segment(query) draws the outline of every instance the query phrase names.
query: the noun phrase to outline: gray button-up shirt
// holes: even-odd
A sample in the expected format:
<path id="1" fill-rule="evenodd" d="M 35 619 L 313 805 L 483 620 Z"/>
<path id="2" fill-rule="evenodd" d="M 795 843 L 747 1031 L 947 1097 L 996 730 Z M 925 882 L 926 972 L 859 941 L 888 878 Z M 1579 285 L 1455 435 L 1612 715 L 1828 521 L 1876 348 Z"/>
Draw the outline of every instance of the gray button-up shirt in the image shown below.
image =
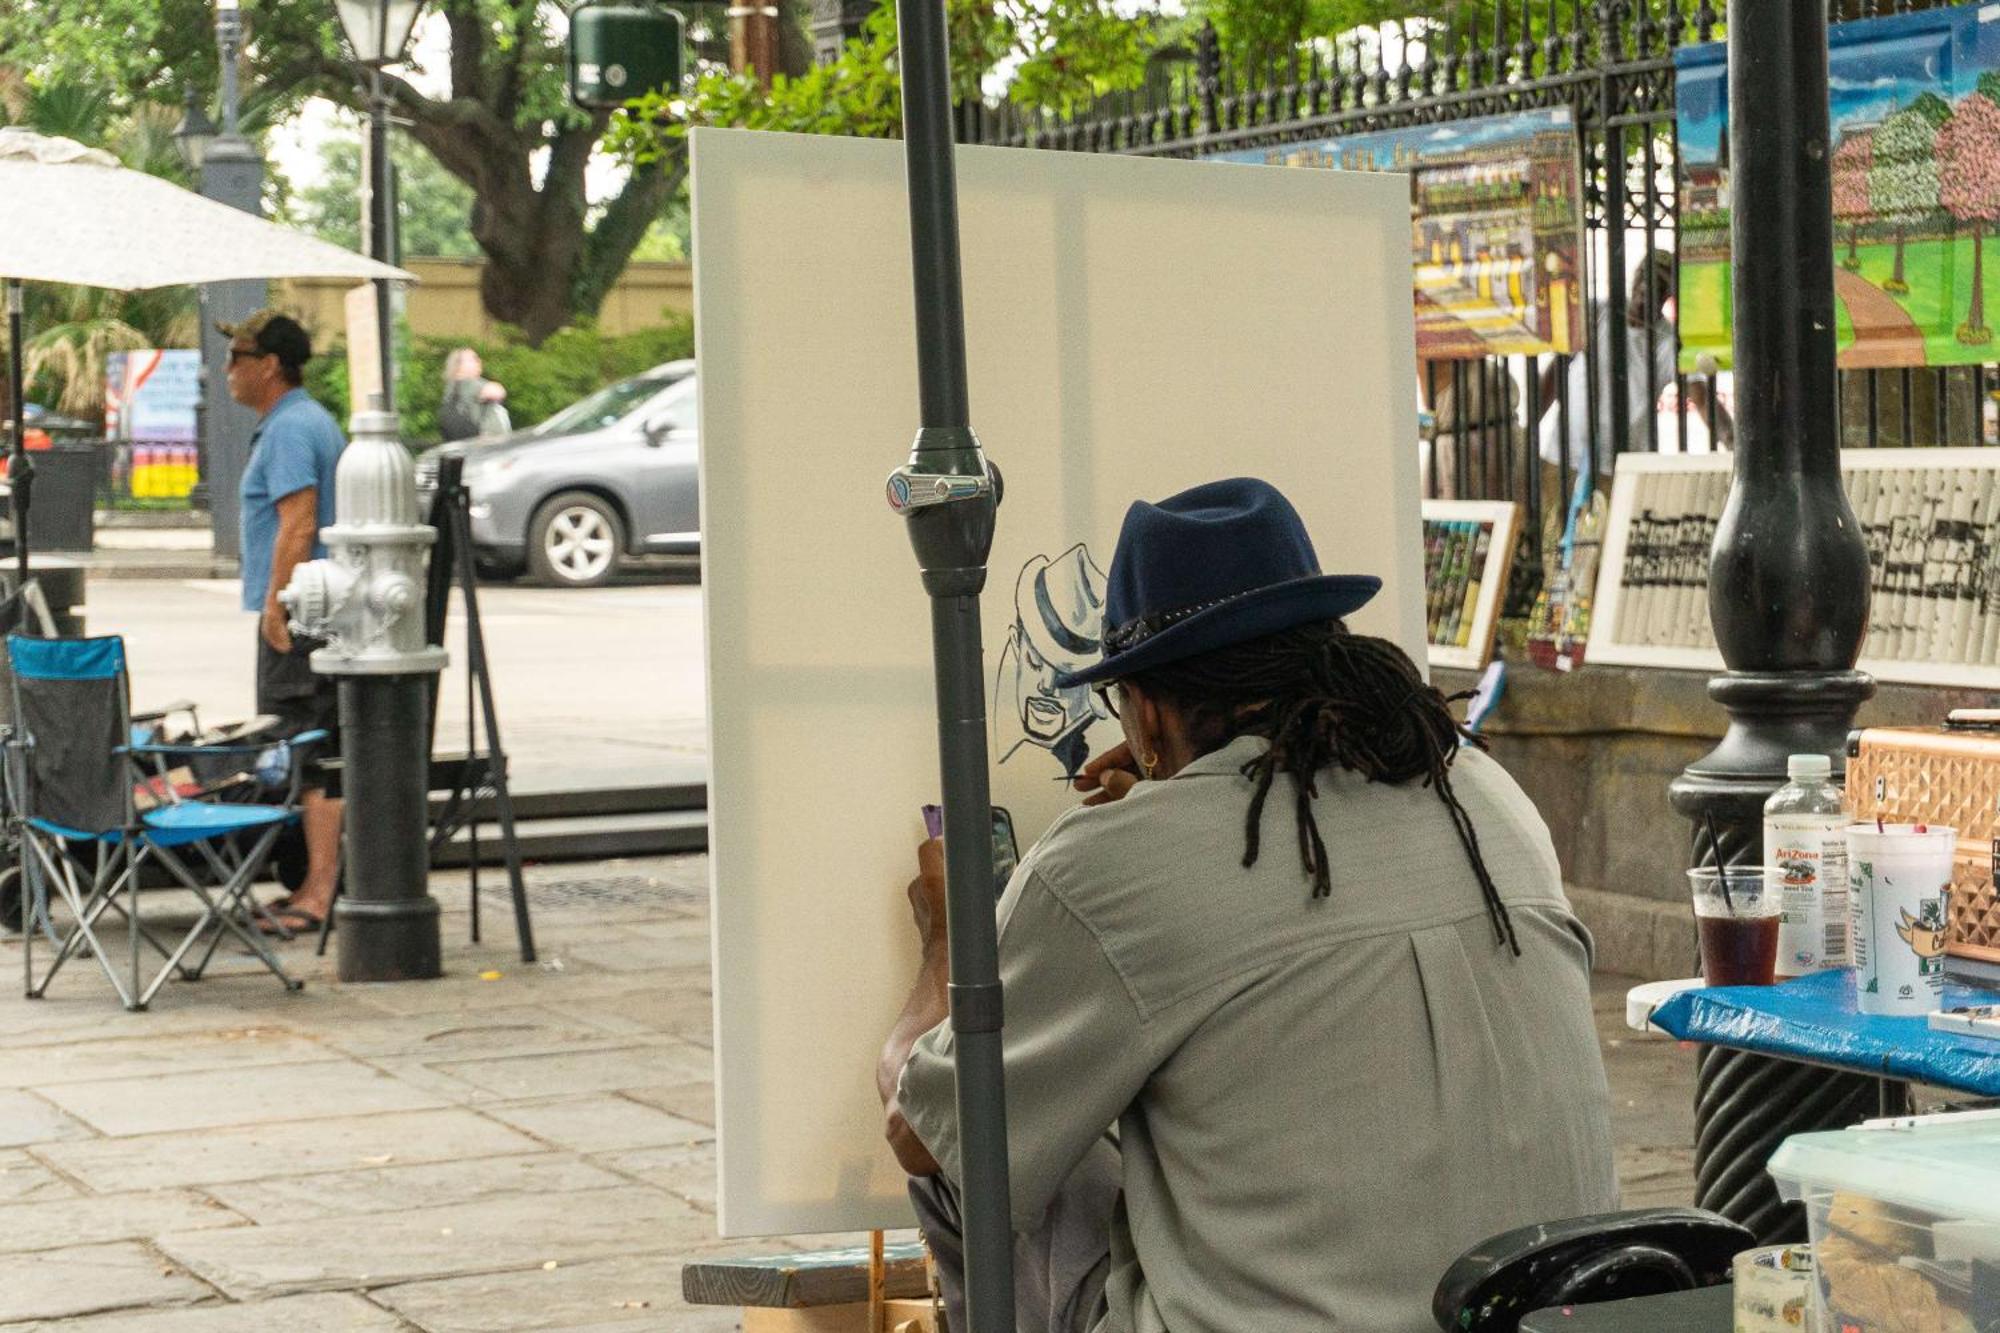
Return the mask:
<path id="1" fill-rule="evenodd" d="M 1451 776 L 1521 940 L 1519 959 L 1497 942 L 1475 878 L 1442 801 L 1426 786 L 1369 784 L 1342 770 L 1321 774 L 1314 810 L 1330 856 L 1333 895 L 1316 901 L 1300 864 L 1291 779 L 1280 775 L 1262 816 L 1259 861 L 1242 866 L 1251 783 L 1240 772 L 1265 743 L 1245 737 L 1116 803 L 1066 813 L 1026 856 L 1000 904 L 1012 1200 L 1017 1230 L 1037 1228 L 1057 1188 L 1089 1146 L 1115 1124 L 1122 1152 L 1123 1199 L 1112 1226 L 1106 1333 L 1222 1333 L 1290 1329 L 1431 1333 L 1430 1294 L 1450 1263 L 1472 1245 L 1509 1228 L 1616 1207 L 1607 1090 L 1589 1000 L 1590 938 L 1569 910 L 1546 826 L 1514 781 L 1483 752 L 1462 750 Z M 950 1027 L 942 1024 L 918 1041 L 902 1074 L 900 1108 L 947 1173 L 960 1179 Z"/>

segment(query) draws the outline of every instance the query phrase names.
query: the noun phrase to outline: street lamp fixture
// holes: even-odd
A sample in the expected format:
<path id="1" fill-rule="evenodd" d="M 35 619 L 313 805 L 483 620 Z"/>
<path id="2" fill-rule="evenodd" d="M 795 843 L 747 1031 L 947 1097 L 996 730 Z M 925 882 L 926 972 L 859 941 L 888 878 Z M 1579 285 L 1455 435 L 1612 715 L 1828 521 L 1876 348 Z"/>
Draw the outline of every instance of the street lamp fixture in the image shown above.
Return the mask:
<path id="1" fill-rule="evenodd" d="M 402 60 L 424 0 L 334 0 L 337 16 L 355 62 L 368 70 L 369 126 L 365 224 L 370 258 L 393 263 L 391 200 L 391 169 L 389 157 L 390 101 L 385 88 L 384 67 Z M 394 412 L 395 404 L 392 303 L 390 282 L 377 279 L 377 329 L 381 410 Z"/>
<path id="2" fill-rule="evenodd" d="M 185 107 L 183 117 L 171 133 L 179 153 L 187 167 L 198 176 L 209 147 L 217 136 L 217 128 L 207 115 L 195 88 L 191 84 L 185 90 Z"/>
<path id="3" fill-rule="evenodd" d="M 422 0 L 334 0 L 341 27 L 357 64 L 376 67 L 401 62 L 422 5 Z"/>

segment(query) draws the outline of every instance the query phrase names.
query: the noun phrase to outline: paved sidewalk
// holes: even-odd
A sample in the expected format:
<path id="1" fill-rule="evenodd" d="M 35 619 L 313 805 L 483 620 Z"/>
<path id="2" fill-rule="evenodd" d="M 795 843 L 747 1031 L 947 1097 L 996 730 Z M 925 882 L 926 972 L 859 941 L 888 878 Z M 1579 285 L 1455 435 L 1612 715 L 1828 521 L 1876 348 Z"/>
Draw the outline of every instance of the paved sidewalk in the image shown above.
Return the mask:
<path id="1" fill-rule="evenodd" d="M 292 996 L 242 955 L 199 984 L 169 983 L 148 1013 L 124 1014 L 94 970 L 65 971 L 42 1002 L 19 997 L 20 941 L 0 941 L 0 1251 L 16 1257 L 0 1290 L 0 1331 L 57 1327 L 100 1333 L 410 1333 L 497 1333 L 502 1330 L 711 1333 L 737 1328 L 735 1312 L 680 1305 L 678 1267 L 691 1256 L 859 1244 L 860 1237 L 816 1236 L 728 1243 L 716 1239 L 706 857 L 693 856 L 529 869 L 540 964 L 518 962 L 502 879 L 482 875 L 485 943 L 470 945 L 463 874 L 437 875 L 448 976 L 436 982 L 343 987 L 303 940 L 282 950 L 308 987 Z M 1624 980 L 1602 977 L 1596 987 L 1627 1206 L 1689 1200 L 1692 1057 L 1672 1045 L 1622 1031 Z M 145 900 L 165 916 L 172 896 Z"/>
<path id="2" fill-rule="evenodd" d="M 831 1236 L 723 1245 L 714 1232 L 712 1101 L 705 860 L 696 857 L 531 869 L 539 965 L 519 963 L 502 881 L 482 876 L 485 943 L 470 946 L 463 876 L 439 876 L 448 977 L 431 983 L 343 987 L 303 940 L 283 947 L 308 987 L 290 996 L 243 955 L 198 984 L 169 983 L 148 1013 L 124 1014 L 95 970 L 65 970 L 42 1002 L 19 997 L 20 941 L 0 944 L 0 1251 L 18 1255 L 0 1289 L 0 1329 L 64 1327 L 100 1333 L 577 1330 L 723 1330 L 737 1327 L 734 1311 L 683 1309 L 678 1300 L 680 1262 L 700 1252 L 760 1252 L 854 1242 Z"/>

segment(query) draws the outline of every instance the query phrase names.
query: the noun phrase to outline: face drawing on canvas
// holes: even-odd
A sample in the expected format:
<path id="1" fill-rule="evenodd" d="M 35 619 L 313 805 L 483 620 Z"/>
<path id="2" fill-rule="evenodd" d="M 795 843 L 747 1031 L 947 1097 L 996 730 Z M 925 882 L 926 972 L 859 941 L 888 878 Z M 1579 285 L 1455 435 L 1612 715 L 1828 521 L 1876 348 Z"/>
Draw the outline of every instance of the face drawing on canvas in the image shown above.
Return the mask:
<path id="1" fill-rule="evenodd" d="M 1015 587 L 1015 617 L 998 661 L 991 708 L 997 762 L 1005 763 L 1025 746 L 1049 752 L 1067 777 L 1075 777 L 1090 753 L 1084 733 L 1094 721 L 1107 716 L 1088 686 L 1056 687 L 1055 672 L 1076 669 L 1097 661 L 1101 645 L 1105 577 L 1081 542 L 1054 558 L 1036 555 L 1023 566 Z"/>

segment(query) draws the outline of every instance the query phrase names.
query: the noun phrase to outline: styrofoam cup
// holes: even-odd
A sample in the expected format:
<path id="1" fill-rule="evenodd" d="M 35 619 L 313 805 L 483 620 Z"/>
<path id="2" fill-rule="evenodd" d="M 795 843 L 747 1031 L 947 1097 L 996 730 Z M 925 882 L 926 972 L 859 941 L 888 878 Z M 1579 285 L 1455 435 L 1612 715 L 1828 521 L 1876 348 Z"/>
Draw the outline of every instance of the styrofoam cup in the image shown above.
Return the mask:
<path id="1" fill-rule="evenodd" d="M 1857 1006 L 1864 1015 L 1921 1016 L 1937 1009 L 1942 988 L 1949 893 L 1957 831 L 1939 826 L 1867 823 L 1848 826 L 1850 904 Z"/>

